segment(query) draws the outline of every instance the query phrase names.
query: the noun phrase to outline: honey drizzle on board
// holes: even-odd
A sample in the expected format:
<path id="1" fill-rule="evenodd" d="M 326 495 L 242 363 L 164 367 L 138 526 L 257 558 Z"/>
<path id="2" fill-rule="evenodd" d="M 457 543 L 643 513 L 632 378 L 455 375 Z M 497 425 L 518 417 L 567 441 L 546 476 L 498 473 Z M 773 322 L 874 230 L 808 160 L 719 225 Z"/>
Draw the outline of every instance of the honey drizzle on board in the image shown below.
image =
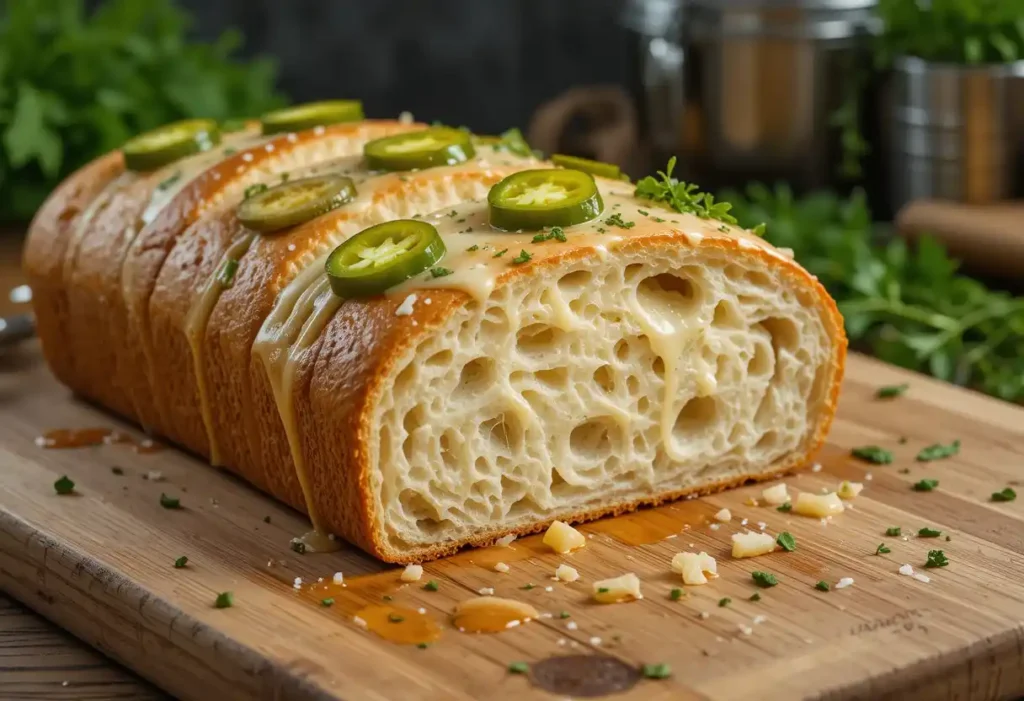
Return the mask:
<path id="1" fill-rule="evenodd" d="M 144 439 L 137 441 L 129 435 L 115 429 L 101 428 L 96 427 L 80 429 L 55 429 L 48 431 L 35 439 L 36 445 L 44 449 L 73 449 L 109 445 L 130 445 L 137 454 L 146 454 L 158 452 L 163 449 L 161 445 L 149 439 Z"/>

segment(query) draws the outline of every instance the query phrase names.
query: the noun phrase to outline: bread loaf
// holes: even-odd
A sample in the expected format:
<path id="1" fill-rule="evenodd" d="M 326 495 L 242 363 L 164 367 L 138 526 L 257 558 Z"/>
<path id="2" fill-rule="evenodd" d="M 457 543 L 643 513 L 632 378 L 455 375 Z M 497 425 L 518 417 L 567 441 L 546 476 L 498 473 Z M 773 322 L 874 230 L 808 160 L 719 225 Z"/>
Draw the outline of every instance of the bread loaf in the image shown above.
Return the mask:
<path id="1" fill-rule="evenodd" d="M 846 348 L 841 317 L 821 285 L 783 252 L 741 229 L 634 198 L 629 182 L 596 178 L 605 209 L 595 220 L 565 228 L 559 239 L 539 231 L 499 232 L 488 225 L 488 192 L 497 182 L 518 171 L 555 166 L 484 142 L 466 162 L 406 172 L 369 172 L 361 155 L 367 141 L 425 126 L 395 121 L 360 121 L 265 137 L 255 125 L 224 138 L 220 145 L 149 172 L 126 171 L 121 153 L 109 154 L 72 175 L 54 192 L 31 226 L 24 258 L 46 359 L 56 376 L 72 390 L 231 470 L 262 490 L 311 515 L 314 524 L 390 562 L 419 562 L 513 533 L 535 532 L 553 520 L 580 521 L 772 476 L 806 463 L 825 438 L 835 407 Z M 415 217 L 436 227 L 448 250 L 440 273 L 419 275 L 379 296 L 341 299 L 324 274 L 324 258 L 344 240 L 374 224 Z M 323 173 L 344 173 L 355 182 L 356 198 L 307 222 L 268 235 L 245 227 L 234 211 L 250 188 Z"/>

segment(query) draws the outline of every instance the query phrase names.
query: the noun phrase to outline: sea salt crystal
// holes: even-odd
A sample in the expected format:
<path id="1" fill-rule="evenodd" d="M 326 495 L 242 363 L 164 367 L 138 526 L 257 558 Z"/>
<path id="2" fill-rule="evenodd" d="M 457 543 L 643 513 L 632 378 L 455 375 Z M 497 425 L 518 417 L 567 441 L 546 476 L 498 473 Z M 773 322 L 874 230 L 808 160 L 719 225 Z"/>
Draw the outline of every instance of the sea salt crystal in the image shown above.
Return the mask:
<path id="1" fill-rule="evenodd" d="M 477 592 L 482 596 L 490 596 L 494 594 L 494 588 L 484 587 L 486 588 L 482 588 Z"/>
<path id="2" fill-rule="evenodd" d="M 903 564 L 899 569 L 899 574 L 906 576 L 914 576 L 914 571 L 913 567 L 909 564 Z"/>
<path id="3" fill-rule="evenodd" d="M 420 607 L 418 610 L 418 613 L 422 615 L 424 615 L 428 612 L 427 611 L 424 607 Z"/>
<path id="4" fill-rule="evenodd" d="M 296 589 L 300 589 L 302 584 L 302 580 L 301 577 L 296 577 L 293 583 L 293 587 Z"/>
<path id="5" fill-rule="evenodd" d="M 495 545 L 502 547 L 509 547 L 514 540 L 516 540 L 517 535 L 513 534 L 510 534 L 503 536 L 496 541 Z"/>
<path id="6" fill-rule="evenodd" d="M 365 620 L 358 616 L 354 616 L 352 620 L 355 625 L 362 628 L 366 628 L 367 624 Z"/>
<path id="7" fill-rule="evenodd" d="M 599 637 L 590 637 L 590 644 L 594 646 L 600 646 L 602 643 L 602 639 Z"/>
<path id="8" fill-rule="evenodd" d="M 814 463 L 811 469 L 811 471 L 816 473 L 821 471 L 823 466 L 819 463 Z"/>
<path id="9" fill-rule="evenodd" d="M 759 615 L 754 617 L 752 621 L 754 625 L 758 625 L 766 621 L 767 620 L 766 616 L 762 615 Z"/>
<path id="10" fill-rule="evenodd" d="M 578 624 L 574 621 L 569 621 L 566 625 L 567 630 L 571 630 L 572 631 L 578 630 Z"/>
<path id="11" fill-rule="evenodd" d="M 417 295 L 414 293 L 410 293 L 403 301 L 400 306 L 396 309 L 395 314 L 397 316 L 407 316 L 412 314 L 413 310 L 413 306 L 417 299 Z"/>
<path id="12" fill-rule="evenodd" d="M 243 161 L 248 162 L 254 161 L 253 160 L 253 156 L 251 153 L 247 152 L 243 153 L 241 157 Z"/>
<path id="13" fill-rule="evenodd" d="M 844 577 L 839 580 L 835 585 L 835 589 L 841 589 L 846 588 L 854 584 L 854 579 L 849 577 Z"/>
<path id="14" fill-rule="evenodd" d="M 912 575 L 914 579 L 923 583 L 930 583 L 930 577 L 921 573 L 916 573 Z"/>
<path id="15" fill-rule="evenodd" d="M 500 573 L 508 573 L 510 570 L 510 566 L 503 562 L 499 562 L 494 565 L 494 570 Z"/>
<path id="16" fill-rule="evenodd" d="M 718 523 L 712 523 L 714 524 L 710 524 L 709 528 L 716 531 L 720 528 L 720 524 Z"/>
<path id="17" fill-rule="evenodd" d="M 706 611 L 703 611 L 699 613 L 699 617 L 702 619 L 707 619 L 710 617 L 710 613 Z"/>
<path id="18" fill-rule="evenodd" d="M 753 633 L 753 629 L 749 626 L 743 624 L 739 624 L 739 629 L 743 635 L 749 636 Z"/>

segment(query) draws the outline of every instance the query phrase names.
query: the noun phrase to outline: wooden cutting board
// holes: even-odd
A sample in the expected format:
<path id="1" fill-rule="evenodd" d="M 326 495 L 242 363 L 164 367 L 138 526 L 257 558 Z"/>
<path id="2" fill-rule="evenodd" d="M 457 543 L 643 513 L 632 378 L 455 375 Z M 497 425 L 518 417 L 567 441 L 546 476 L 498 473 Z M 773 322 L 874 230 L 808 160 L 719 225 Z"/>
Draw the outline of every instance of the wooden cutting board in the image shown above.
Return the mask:
<path id="1" fill-rule="evenodd" d="M 745 502 L 763 487 L 752 486 L 582 528 L 591 536 L 585 549 L 567 557 L 544 551 L 536 537 L 426 565 L 422 582 L 402 586 L 398 570 L 351 551 L 306 557 L 287 550 L 288 539 L 304 530 L 304 519 L 233 478 L 173 449 L 140 456 L 124 445 L 60 451 L 36 448 L 34 438 L 47 429 L 121 425 L 107 414 L 75 400 L 53 381 L 32 345 L 0 354 L 0 588 L 172 693 L 187 699 L 487 699 L 567 698 L 537 689 L 528 675 L 511 675 L 507 665 L 572 654 L 610 656 L 634 664 L 668 663 L 673 676 L 661 681 L 641 680 L 621 699 L 994 699 L 1024 693 L 1024 502 L 990 503 L 989 494 L 1024 479 L 1024 410 L 854 355 L 830 445 L 819 458 L 825 469 L 787 477 L 791 492 L 833 489 L 841 478 L 862 481 L 866 487 L 851 509 L 825 523 Z M 531 604 L 548 616 L 501 633 L 470 635 L 449 627 L 451 607 L 484 589 Z M 440 639 L 425 649 L 390 642 L 353 624 L 353 615 L 364 605 L 403 607 L 411 616 L 386 634 L 436 621 L 443 629 Z M 740 521 L 794 534 L 798 549 L 743 561 L 729 558 L 730 535 L 741 529 Z M 720 577 L 673 602 L 669 591 L 682 585 L 668 565 L 676 551 L 705 550 L 718 559 Z M 643 582 L 644 600 L 608 606 L 590 603 L 593 581 L 633 571 Z M 850 447 L 867 443 L 892 447 L 898 459 L 892 466 L 871 466 L 845 457 Z M 924 465 L 913 460 L 921 446 L 958 438 L 964 443 L 960 456 Z M 550 580 L 554 568 L 565 561 L 579 570 L 583 580 L 569 585 Z M 873 398 L 877 386 L 910 382 L 906 396 L 886 401 Z M 340 570 L 349 587 L 333 590 L 334 606 L 323 606 L 324 586 Z M 776 574 L 779 585 L 757 591 L 750 577 L 755 569 Z M 77 482 L 77 495 L 57 496 L 52 483 L 65 473 Z M 941 569 L 923 568 L 930 549 L 943 549 L 951 564 Z M 853 577 L 853 586 L 824 593 L 813 585 Z M 714 529 L 709 518 L 723 506 L 732 510 L 733 520 Z M 897 573 L 904 562 L 931 577 L 927 584 Z M 940 480 L 937 490 L 921 494 L 910 487 L 923 477 Z M 233 591 L 234 607 L 215 609 L 214 599 L 220 591 Z M 181 497 L 182 510 L 160 508 L 160 493 Z M 925 525 L 943 531 L 938 540 L 913 537 Z M 884 536 L 888 526 L 901 526 L 906 538 Z M 498 560 L 510 565 L 508 574 L 492 570 Z M 182 554 L 190 558 L 185 569 L 172 565 Z M 440 584 L 434 593 L 421 587 L 429 579 Z M 892 553 L 874 554 L 883 541 Z"/>

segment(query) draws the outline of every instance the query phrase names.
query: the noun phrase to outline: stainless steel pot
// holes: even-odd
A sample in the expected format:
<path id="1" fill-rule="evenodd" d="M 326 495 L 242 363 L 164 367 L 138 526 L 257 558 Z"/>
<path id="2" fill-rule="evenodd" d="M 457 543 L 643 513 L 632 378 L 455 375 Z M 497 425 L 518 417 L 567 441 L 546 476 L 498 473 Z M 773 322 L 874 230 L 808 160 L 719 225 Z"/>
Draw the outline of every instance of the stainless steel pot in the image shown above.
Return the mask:
<path id="1" fill-rule="evenodd" d="M 800 188 L 827 186 L 837 181 L 841 154 L 837 130 L 829 126 L 830 115 L 843 103 L 845 91 L 860 69 L 859 38 L 874 27 L 873 0 L 691 0 L 687 3 L 647 0 L 633 0 L 629 25 L 636 36 L 642 116 L 650 131 L 656 160 L 678 153 L 685 175 L 708 187 L 740 184 L 752 180 L 787 180 Z M 656 26 L 657 17 L 673 17 L 672 21 Z"/>
<path id="2" fill-rule="evenodd" d="M 972 67 L 932 63 L 908 56 L 897 60 L 891 75 L 889 94 L 883 103 L 888 171 L 894 211 L 913 199 L 946 199 L 978 204 L 989 203 L 1024 194 L 1024 61 L 1003 65 Z"/>

